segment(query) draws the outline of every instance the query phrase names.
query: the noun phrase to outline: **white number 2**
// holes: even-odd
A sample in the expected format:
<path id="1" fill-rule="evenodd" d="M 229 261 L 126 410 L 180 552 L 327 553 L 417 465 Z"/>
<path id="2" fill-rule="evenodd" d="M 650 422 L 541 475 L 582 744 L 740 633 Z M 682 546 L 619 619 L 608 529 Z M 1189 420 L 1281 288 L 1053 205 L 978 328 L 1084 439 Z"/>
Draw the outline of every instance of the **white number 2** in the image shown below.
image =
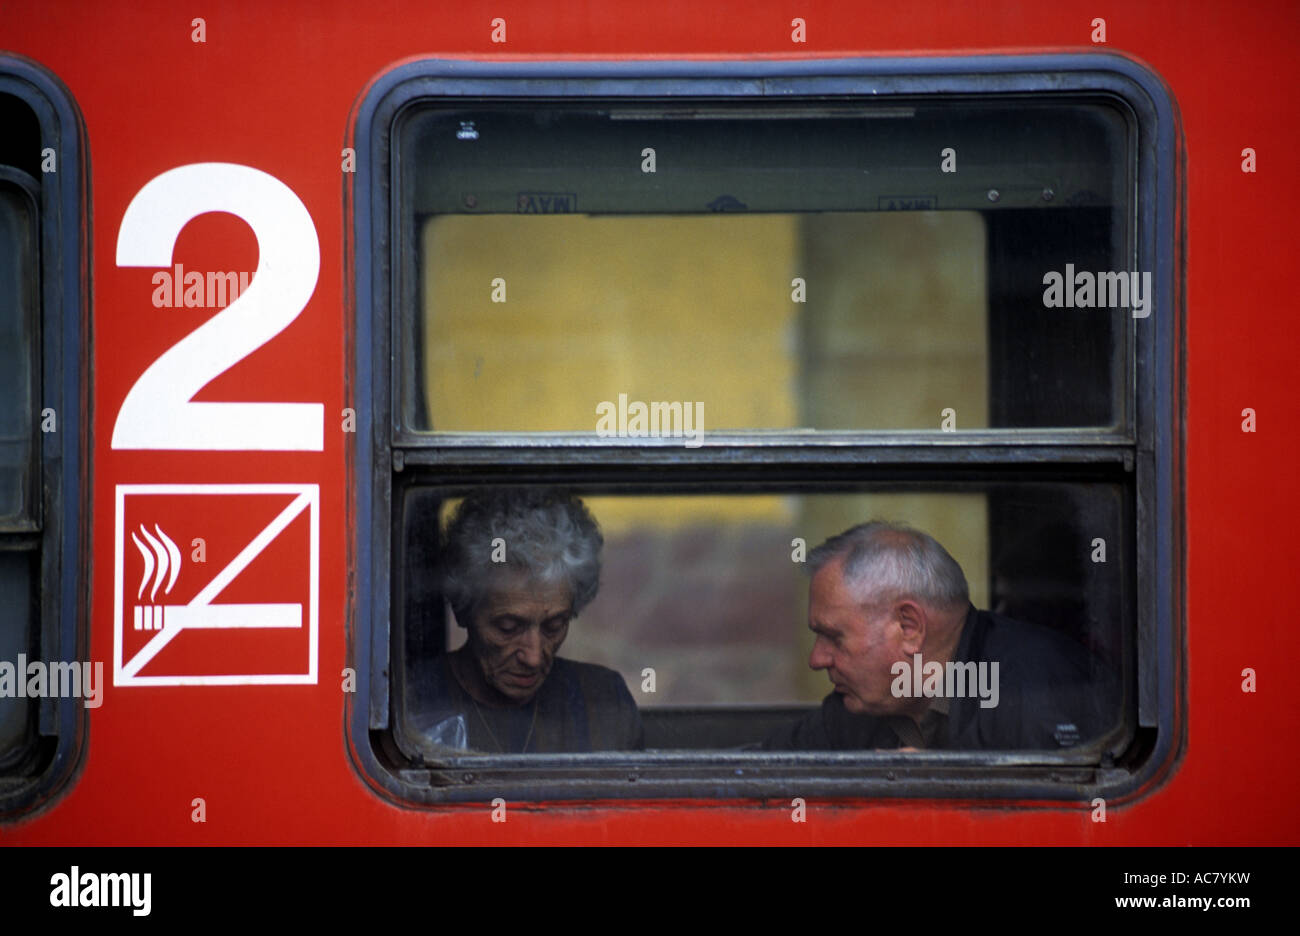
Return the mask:
<path id="1" fill-rule="evenodd" d="M 199 163 L 174 168 L 152 179 L 134 196 L 121 221 L 115 261 L 119 267 L 171 267 L 176 238 L 191 219 L 208 212 L 229 212 L 247 223 L 258 240 L 259 267 L 247 288 L 238 298 L 171 347 L 146 368 L 129 391 L 119 411 L 112 438 L 113 449 L 323 451 L 324 408 L 322 403 L 248 402 L 191 402 L 203 387 L 286 328 L 302 311 L 315 289 L 321 262 L 316 228 L 305 206 L 293 191 L 273 176 L 248 166 L 223 163 Z"/>

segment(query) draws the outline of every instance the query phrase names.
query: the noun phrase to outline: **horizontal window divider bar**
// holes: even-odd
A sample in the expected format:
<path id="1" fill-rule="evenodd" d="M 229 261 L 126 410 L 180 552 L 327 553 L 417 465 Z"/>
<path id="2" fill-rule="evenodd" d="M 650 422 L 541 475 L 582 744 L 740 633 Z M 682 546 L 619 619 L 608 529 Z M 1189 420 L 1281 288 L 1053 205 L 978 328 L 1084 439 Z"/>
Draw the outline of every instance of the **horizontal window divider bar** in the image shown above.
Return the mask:
<path id="1" fill-rule="evenodd" d="M 807 449 L 713 449 L 688 452 L 657 449 L 620 449 L 600 450 L 578 449 L 398 449 L 393 452 L 393 468 L 399 472 L 427 468 L 455 471 L 468 469 L 521 468 L 570 470 L 595 469 L 668 469 L 674 472 L 733 470 L 741 472 L 827 468 L 851 469 L 872 466 L 898 471 L 906 470 L 958 472 L 1017 469 L 1040 473 L 1082 468 L 1093 472 L 1117 465 L 1129 470 L 1134 463 L 1132 449 L 1113 447 L 1062 447 L 1028 446 L 1011 449 L 942 449 L 919 446 L 915 447 Z"/>
<path id="2" fill-rule="evenodd" d="M 774 494 L 782 495 L 832 493 L 977 493 L 982 485 L 1027 483 L 1054 484 L 1087 483 L 1122 483 L 1133 478 L 1112 464 L 1015 466 L 945 465 L 899 465 L 855 466 L 818 464 L 810 465 L 719 465 L 667 466 L 494 464 L 470 465 L 411 466 L 394 478 L 403 486 L 447 487 L 465 491 L 487 483 L 512 486 L 545 485 L 582 489 L 587 495 Z"/>
<path id="3" fill-rule="evenodd" d="M 696 452 L 724 449 L 755 450 L 785 448 L 836 449 L 884 449 L 922 446 L 940 449 L 991 448 L 1017 449 L 1032 446 L 1076 447 L 1085 446 L 1135 447 L 1136 441 L 1132 435 L 1111 430 L 965 430 L 957 432 L 922 430 L 855 432 L 833 431 L 705 432 L 700 440 L 678 436 L 633 439 L 601 437 L 593 433 L 508 432 L 494 433 L 418 433 L 395 431 L 392 446 L 408 449 L 578 449 L 604 451 L 679 451 Z"/>

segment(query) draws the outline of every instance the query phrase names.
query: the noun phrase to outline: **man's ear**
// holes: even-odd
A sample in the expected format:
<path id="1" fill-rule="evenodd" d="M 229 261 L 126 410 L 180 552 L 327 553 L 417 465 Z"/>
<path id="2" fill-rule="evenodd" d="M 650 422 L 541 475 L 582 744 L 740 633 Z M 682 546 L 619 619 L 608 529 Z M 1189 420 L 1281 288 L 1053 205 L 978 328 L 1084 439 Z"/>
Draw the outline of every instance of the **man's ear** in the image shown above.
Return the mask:
<path id="1" fill-rule="evenodd" d="M 924 608 L 916 602 L 909 599 L 904 599 L 896 603 L 894 613 L 902 634 L 902 649 L 910 654 L 919 652 L 925 642 L 929 624 L 929 620 Z"/>

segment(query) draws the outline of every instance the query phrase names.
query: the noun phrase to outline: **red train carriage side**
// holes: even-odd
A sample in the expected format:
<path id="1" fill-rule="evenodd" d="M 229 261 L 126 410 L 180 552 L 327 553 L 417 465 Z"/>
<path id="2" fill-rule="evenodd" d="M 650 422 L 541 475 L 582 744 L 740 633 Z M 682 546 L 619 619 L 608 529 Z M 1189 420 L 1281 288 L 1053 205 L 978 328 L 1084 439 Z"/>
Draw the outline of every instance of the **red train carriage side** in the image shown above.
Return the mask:
<path id="1" fill-rule="evenodd" d="M 574 8 L 552 3 L 436 11 L 403 1 L 381 11 L 351 4 L 230 5 L 183 15 L 167 4 L 42 6 L 0 28 L 0 223 L 6 410 L 0 516 L 0 840 L 8 844 L 535 843 L 1294 844 L 1296 757 L 1275 735 L 1295 709 L 1285 674 L 1298 637 L 1277 615 L 1295 495 L 1277 467 L 1294 462 L 1284 248 L 1294 132 L 1286 96 L 1298 13 L 1287 5 L 1125 8 L 850 4 Z M 778 751 L 762 743 L 817 708 L 829 688 L 808 626 L 806 554 L 828 537 L 879 514 L 930 532 L 959 562 L 974 606 L 1043 628 L 1084 660 L 1081 689 L 1104 716 L 1095 730 L 1062 722 L 1049 745 Z M 557 487 L 581 497 L 605 534 L 600 590 L 564 634 L 564 657 L 615 670 L 640 713 L 645 749 L 595 750 L 473 747 L 440 720 L 430 685 L 465 636 L 439 575 L 455 507 L 488 491 Z"/>

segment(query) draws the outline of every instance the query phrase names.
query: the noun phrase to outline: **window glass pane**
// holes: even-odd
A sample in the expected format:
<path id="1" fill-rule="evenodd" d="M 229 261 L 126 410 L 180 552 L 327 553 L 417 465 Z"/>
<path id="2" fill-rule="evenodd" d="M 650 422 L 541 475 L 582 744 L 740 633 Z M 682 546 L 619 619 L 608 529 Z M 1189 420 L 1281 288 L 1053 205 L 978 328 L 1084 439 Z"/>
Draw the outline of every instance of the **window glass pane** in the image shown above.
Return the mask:
<path id="1" fill-rule="evenodd" d="M 638 425 L 636 404 L 681 403 L 697 420 L 679 434 L 755 430 L 862 430 L 1102 427 L 1121 425 L 1132 309 L 1127 272 L 1128 131 L 1122 113 L 1104 104 L 1017 105 L 925 103 L 874 110 L 710 105 L 692 119 L 651 106 L 539 103 L 526 111 L 502 105 L 454 112 L 425 110 L 403 125 L 403 217 L 412 269 L 404 274 L 404 425 L 417 431 L 675 434 L 661 423 Z M 1055 307 L 1044 277 L 1093 275 L 1092 305 Z M 954 172 L 943 172 L 941 150 L 955 152 Z M 1105 298 L 1095 290 L 1101 273 L 1111 274 Z M 644 172 L 646 149 L 654 149 L 655 172 Z"/>
<path id="2" fill-rule="evenodd" d="M 0 549 L 0 633 L 0 662 L 16 668 L 21 654 L 34 660 L 36 648 L 32 645 L 32 636 L 35 632 L 36 614 L 33 605 L 33 578 L 34 552 Z M 9 691 L 0 694 L 0 772 L 9 769 L 20 759 L 28 748 L 34 733 L 35 705 L 32 699 L 16 697 L 16 688 L 10 687 Z M 24 678 L 15 673 L 14 678 Z"/>
<path id="3" fill-rule="evenodd" d="M 32 395 L 37 344 L 36 315 L 36 224 L 34 210 L 27 193 L 0 177 L 0 529 L 33 528 L 36 513 L 32 500 L 36 482 L 34 467 L 34 425 L 36 405 Z"/>
<path id="4" fill-rule="evenodd" d="M 590 491 L 582 499 L 604 533 L 600 590 L 569 627 L 557 656 L 607 667 L 620 675 L 640 709 L 647 748 L 726 749 L 756 743 L 808 713 L 832 690 L 827 670 L 809 668 L 815 640 L 809 629 L 806 553 L 827 538 L 872 518 L 902 521 L 933 536 L 961 566 L 974 607 L 1013 620 L 1003 627 L 1016 644 L 988 643 L 1003 672 L 1002 700 L 1013 709 L 1032 697 L 1050 709 L 1057 694 L 1064 712 L 1081 699 L 1096 697 L 1095 734 L 1118 723 L 1133 624 L 1129 599 L 1133 561 L 1124 531 L 1128 510 L 1121 486 L 1104 483 L 1002 483 L 937 490 L 904 484 L 831 493 L 779 492 L 749 495 L 619 495 Z M 446 611 L 439 585 L 441 539 L 459 499 L 454 491 L 414 485 L 399 492 L 403 525 L 395 601 L 407 626 L 396 631 L 400 741 L 412 753 L 437 751 L 431 736 L 449 721 L 445 706 L 432 702 L 429 685 L 443 678 L 444 655 L 465 645 L 467 631 Z M 1016 683 L 1034 678 L 1024 663 L 1042 653 L 1070 664 L 1074 682 L 1055 687 Z M 465 710 L 469 738 L 440 733 L 441 742 L 472 748 L 476 708 Z M 1089 740 L 1066 733 L 1054 750 Z M 494 581 L 488 551 L 484 543 L 484 581 Z M 646 691 L 647 670 L 653 670 L 654 692 Z M 510 533 L 498 545 L 508 552 Z M 482 656 L 471 646 L 466 659 Z"/>

